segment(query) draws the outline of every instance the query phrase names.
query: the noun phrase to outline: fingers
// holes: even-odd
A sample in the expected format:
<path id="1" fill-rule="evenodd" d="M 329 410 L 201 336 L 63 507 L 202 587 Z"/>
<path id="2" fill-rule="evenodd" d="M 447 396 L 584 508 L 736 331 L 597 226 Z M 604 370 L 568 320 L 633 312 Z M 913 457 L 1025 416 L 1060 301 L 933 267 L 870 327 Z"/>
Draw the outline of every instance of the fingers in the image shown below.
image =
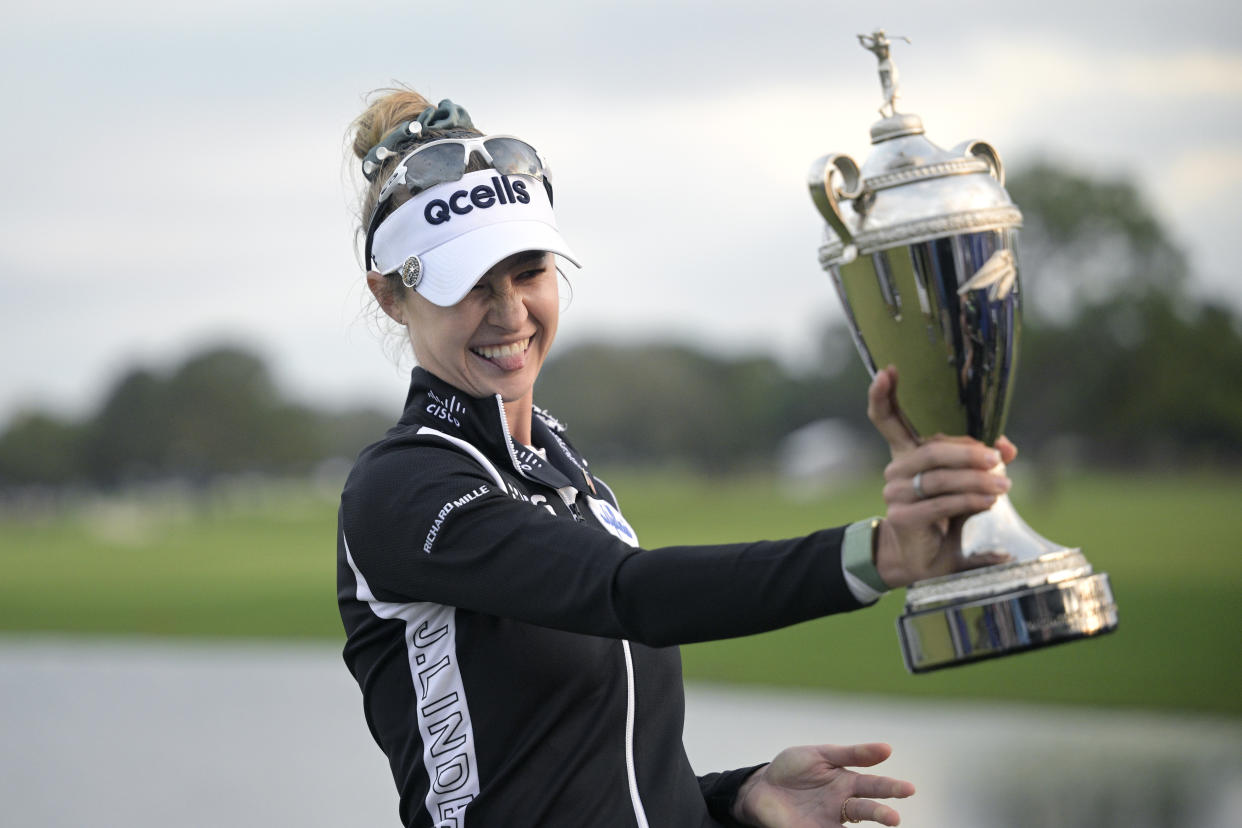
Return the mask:
<path id="1" fill-rule="evenodd" d="M 912 783 L 898 779 L 867 774 L 861 774 L 854 777 L 853 796 L 872 798 L 905 798 L 913 795 L 915 791 Z"/>
<path id="2" fill-rule="evenodd" d="M 1002 475 L 978 470 L 936 469 L 919 473 L 919 483 L 916 489 L 914 478 L 897 478 L 886 483 L 883 492 L 885 502 L 889 504 L 900 502 L 910 503 L 951 493 L 975 493 L 989 495 L 998 495 L 1007 492 L 1011 486 L 1011 481 Z"/>
<path id="3" fill-rule="evenodd" d="M 870 821 L 890 826 L 897 826 L 900 822 L 900 816 L 897 811 L 886 805 L 870 800 L 851 797 L 845 801 L 842 807 L 841 816 L 850 822 Z"/>
<path id="4" fill-rule="evenodd" d="M 907 526 L 933 523 L 937 521 L 960 516 L 969 516 L 989 509 L 996 501 L 998 495 L 978 492 L 947 494 L 907 503 L 903 502 L 890 503 L 887 512 L 887 519 L 896 525 Z"/>
<path id="5" fill-rule="evenodd" d="M 1006 436 L 1001 436 L 995 442 L 994 447 L 1001 453 L 1002 461 L 1007 465 L 1013 462 L 1019 452 L 1017 448 Z"/>
<path id="6" fill-rule="evenodd" d="M 953 468 L 989 470 L 997 466 L 1002 460 L 1002 453 L 970 438 L 949 438 L 937 437 L 908 452 L 896 457 L 885 469 L 885 480 L 890 481 L 902 478 L 911 478 L 918 473 L 940 468 Z"/>
<path id="7" fill-rule="evenodd" d="M 877 775 L 856 773 L 847 768 L 876 765 L 890 757 L 893 748 L 885 743 L 864 743 L 852 745 L 818 745 L 786 748 L 765 768 L 750 777 L 739 794 L 740 806 L 734 807 L 741 819 L 751 824 L 776 825 L 833 825 L 867 821 L 893 826 L 899 825 L 900 817 L 897 811 L 874 800 L 878 798 L 904 798 L 915 794 L 913 783 Z M 815 819 L 806 819 L 811 814 L 818 815 Z"/>
<path id="8" fill-rule="evenodd" d="M 836 767 L 868 767 L 878 764 L 888 758 L 892 752 L 891 746 L 885 743 L 865 743 L 863 744 L 841 746 L 835 745 L 820 745 L 815 748 L 822 758 Z"/>
<path id="9" fill-rule="evenodd" d="M 891 365 L 877 372 L 869 388 L 867 413 L 869 418 L 889 445 L 894 454 L 916 448 L 920 444 L 901 419 L 896 396 L 897 372 L 895 367 Z"/>
<path id="10" fill-rule="evenodd" d="M 889 518 L 901 525 L 932 522 L 961 515 L 970 515 L 990 508 L 999 496 L 1007 492 L 1012 485 L 1005 475 L 990 471 L 999 461 L 999 453 L 975 441 L 964 442 L 944 439 L 937 439 L 895 459 L 885 470 L 886 483 L 883 492 Z"/>

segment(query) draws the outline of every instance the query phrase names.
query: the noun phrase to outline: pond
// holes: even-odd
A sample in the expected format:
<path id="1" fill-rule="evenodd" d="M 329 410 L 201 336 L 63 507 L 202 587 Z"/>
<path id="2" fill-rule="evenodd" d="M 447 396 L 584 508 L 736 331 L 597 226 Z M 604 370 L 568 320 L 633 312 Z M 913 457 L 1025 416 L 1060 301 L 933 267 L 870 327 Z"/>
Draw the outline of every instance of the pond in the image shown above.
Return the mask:
<path id="1" fill-rule="evenodd" d="M 397 825 L 395 796 L 386 761 L 372 741 L 363 720 L 359 694 L 334 645 L 279 642 L 233 643 L 9 636 L 0 636 L 0 797 L 4 825 L 76 828 L 84 824 L 138 828 L 295 825 Z M 917 702 L 708 685 L 689 685 L 685 742 L 699 772 L 755 764 L 786 745 L 813 742 L 889 741 L 895 748 L 885 772 L 914 781 L 920 792 L 900 806 L 904 825 L 928 828 L 1078 828 L 1164 828 L 1234 828 L 1242 823 L 1242 721 L 1085 709 Z"/>

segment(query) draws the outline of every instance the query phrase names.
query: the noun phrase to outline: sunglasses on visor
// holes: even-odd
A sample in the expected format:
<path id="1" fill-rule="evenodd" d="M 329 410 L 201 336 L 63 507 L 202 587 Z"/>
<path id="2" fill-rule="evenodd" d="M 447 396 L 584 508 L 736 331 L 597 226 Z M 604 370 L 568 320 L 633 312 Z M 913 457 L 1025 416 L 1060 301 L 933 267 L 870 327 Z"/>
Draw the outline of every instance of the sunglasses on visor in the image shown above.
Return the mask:
<path id="1" fill-rule="evenodd" d="M 498 135 L 470 138 L 446 138 L 424 144 L 403 158 L 381 188 L 376 205 L 368 225 L 365 244 L 365 259 L 368 268 L 373 266 L 372 247 L 375 231 L 386 217 L 395 209 L 390 196 L 400 188 L 405 188 L 412 197 L 432 187 L 461 180 L 471 163 L 471 156 L 477 154 L 484 163 L 478 169 L 492 169 L 504 175 L 521 175 L 533 177 L 543 182 L 551 203 L 552 197 L 551 176 L 550 171 L 538 152 L 526 142 L 511 136 Z"/>

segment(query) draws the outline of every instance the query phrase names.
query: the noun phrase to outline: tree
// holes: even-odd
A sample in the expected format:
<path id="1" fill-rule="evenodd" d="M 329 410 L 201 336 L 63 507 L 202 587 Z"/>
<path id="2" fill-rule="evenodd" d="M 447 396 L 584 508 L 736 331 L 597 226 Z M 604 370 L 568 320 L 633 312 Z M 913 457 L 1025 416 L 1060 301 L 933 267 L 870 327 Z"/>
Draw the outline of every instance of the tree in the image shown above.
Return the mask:
<path id="1" fill-rule="evenodd" d="M 257 356 L 237 348 L 221 347 L 191 357 L 167 381 L 165 416 L 168 433 L 166 465 L 170 471 L 193 477 L 207 477 L 223 473 L 288 470 L 309 466 L 318 452 L 313 418 L 306 410 L 284 403 L 265 365 Z"/>
<path id="2" fill-rule="evenodd" d="M 37 485 L 89 484 L 109 488 L 173 478 L 205 483 L 223 475 L 254 472 L 269 474 L 304 474 L 329 457 L 352 458 L 363 446 L 379 437 L 394 419 L 370 410 L 319 411 L 289 401 L 281 394 L 262 358 L 236 346 L 218 346 L 199 352 L 164 375 L 138 366 L 124 373 L 108 391 L 95 415 L 77 424 L 38 411 L 20 416 L 0 436 L 0 489 Z"/>
<path id="3" fill-rule="evenodd" d="M 245 472 L 289 473 L 307 471 L 325 452 L 317 413 L 283 400 L 261 358 L 237 347 L 219 346 L 193 355 L 165 378 L 144 369 L 130 370 L 108 393 L 97 415 L 85 426 L 84 465 L 91 480 L 105 487 L 175 476 L 202 482 L 222 474 Z"/>
<path id="4" fill-rule="evenodd" d="M 1078 307 L 1133 298 L 1153 291 L 1167 297 L 1181 296 L 1190 271 L 1186 257 L 1131 182 L 1124 179 L 1095 179 L 1048 162 L 1037 162 L 1010 175 L 1006 186 L 1025 217 L 1019 247 L 1026 302 L 1024 313 L 1030 321 L 1058 321 L 1074 316 Z"/>
<path id="5" fill-rule="evenodd" d="M 1195 301 L 1186 293 L 1189 263 L 1134 186 L 1123 180 L 1095 180 L 1043 162 L 1013 175 L 1008 188 L 1025 217 L 1020 254 L 1025 305 L 1023 339 L 1009 432 L 1032 449 L 1063 432 L 1081 436 L 1086 457 L 1115 465 L 1209 458 L 1224 462 L 1242 457 L 1242 340 L 1237 319 L 1226 308 Z"/>
<path id="6" fill-rule="evenodd" d="M 63 486 L 77 482 L 84 477 L 81 456 L 83 432 L 80 426 L 37 411 L 17 416 L 0 438 L 0 488 L 17 483 L 56 486 Z"/>
<path id="7" fill-rule="evenodd" d="M 573 438 L 588 448 L 592 458 L 629 464 L 690 465 L 710 473 L 731 470 L 768 459 L 777 441 L 798 423 L 791 423 L 790 408 L 795 401 L 789 378 L 771 358 L 759 356 L 726 361 L 681 345 L 653 344 L 624 347 L 594 343 L 565 352 L 544 367 L 535 395 L 540 404 L 571 425 Z"/>
<path id="8" fill-rule="evenodd" d="M 123 376 L 107 395 L 98 413 L 84 428 L 83 463 L 87 476 L 93 481 L 109 486 L 126 481 L 153 477 L 164 473 L 166 465 L 166 447 L 168 440 L 168 406 L 166 389 L 160 379 L 146 369 L 134 369 Z"/>
<path id="9" fill-rule="evenodd" d="M 655 343 L 625 346 L 596 343 L 562 352 L 545 366 L 536 389 L 536 401 L 569 425 L 571 435 L 595 460 L 614 464 L 680 466 L 714 474 L 771 466 L 778 446 L 790 432 L 813 421 L 833 416 L 865 423 L 865 373 L 858 359 L 834 360 L 803 375 L 794 376 L 772 357 L 761 354 L 724 358 L 681 345 Z M 825 334 L 836 343 L 840 331 Z"/>
<path id="10" fill-rule="evenodd" d="M 1203 305 L 1184 310 L 1159 292 L 1137 297 L 1123 296 L 1084 307 L 1063 325 L 1034 327 L 1024 340 L 1020 376 L 1010 420 L 1010 431 L 1020 443 L 1037 448 L 1061 433 L 1081 436 L 1085 458 L 1114 465 L 1128 465 L 1195 461 L 1227 465 L 1242 461 L 1242 342 L 1236 319 L 1223 306 Z"/>

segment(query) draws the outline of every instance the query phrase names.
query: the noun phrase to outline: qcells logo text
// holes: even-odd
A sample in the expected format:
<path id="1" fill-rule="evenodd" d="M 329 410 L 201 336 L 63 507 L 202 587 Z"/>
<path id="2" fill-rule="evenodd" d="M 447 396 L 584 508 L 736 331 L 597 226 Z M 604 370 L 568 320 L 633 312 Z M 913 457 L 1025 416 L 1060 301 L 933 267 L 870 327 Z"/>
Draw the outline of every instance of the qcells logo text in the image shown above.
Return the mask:
<path id="1" fill-rule="evenodd" d="M 530 195 L 524 180 L 511 180 L 509 176 L 492 176 L 492 186 L 478 185 L 469 190 L 458 190 L 446 199 L 435 199 L 427 203 L 424 209 L 425 220 L 433 226 L 449 222 L 454 214 L 463 215 L 475 209 L 487 209 L 493 206 L 514 203 L 526 204 L 530 202 Z"/>

